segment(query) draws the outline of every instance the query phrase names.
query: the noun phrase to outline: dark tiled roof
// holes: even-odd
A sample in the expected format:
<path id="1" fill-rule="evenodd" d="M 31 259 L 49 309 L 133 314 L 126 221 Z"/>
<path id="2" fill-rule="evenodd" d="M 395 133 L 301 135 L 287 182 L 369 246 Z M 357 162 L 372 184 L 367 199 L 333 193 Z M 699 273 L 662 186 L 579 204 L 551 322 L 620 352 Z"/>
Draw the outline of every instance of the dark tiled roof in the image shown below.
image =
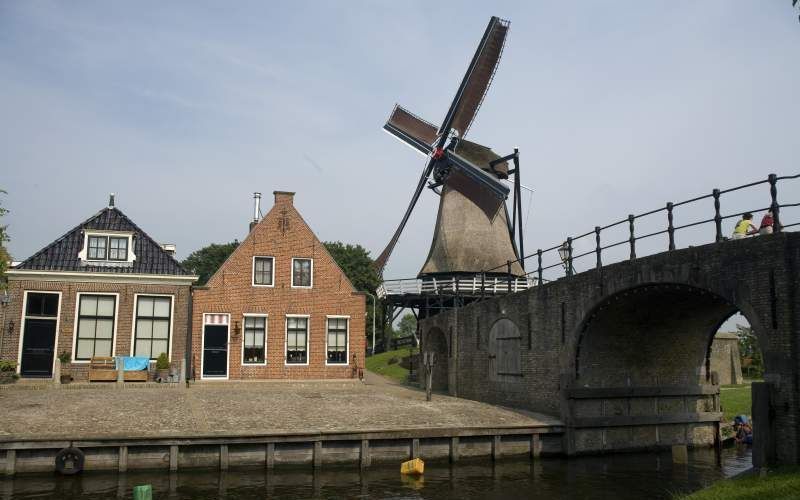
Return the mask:
<path id="1" fill-rule="evenodd" d="M 15 267 L 14 269 L 94 272 L 129 274 L 145 274 L 189 276 L 192 274 L 187 271 L 155 241 L 137 226 L 125 215 L 115 207 L 108 207 L 97 213 Z M 133 247 L 136 258 L 131 266 L 107 266 L 83 265 L 78 257 L 84 242 L 84 230 L 100 230 L 133 232 Z"/>

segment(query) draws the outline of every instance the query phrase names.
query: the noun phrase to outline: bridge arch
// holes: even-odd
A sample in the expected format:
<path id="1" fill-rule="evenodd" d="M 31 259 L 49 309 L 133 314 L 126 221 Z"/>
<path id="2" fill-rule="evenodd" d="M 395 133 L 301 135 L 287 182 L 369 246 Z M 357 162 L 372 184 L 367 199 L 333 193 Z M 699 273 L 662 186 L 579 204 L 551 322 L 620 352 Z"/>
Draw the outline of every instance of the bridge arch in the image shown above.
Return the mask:
<path id="1" fill-rule="evenodd" d="M 617 291 L 604 297 L 588 312 L 578 326 L 574 354 L 574 377 L 577 386 L 593 387 L 658 386 L 695 385 L 710 382 L 709 364 L 711 344 L 714 336 L 725 321 L 739 311 L 752 326 L 763 353 L 767 342 L 751 304 L 741 300 L 734 301 L 710 290 L 679 283 L 649 283 Z"/>

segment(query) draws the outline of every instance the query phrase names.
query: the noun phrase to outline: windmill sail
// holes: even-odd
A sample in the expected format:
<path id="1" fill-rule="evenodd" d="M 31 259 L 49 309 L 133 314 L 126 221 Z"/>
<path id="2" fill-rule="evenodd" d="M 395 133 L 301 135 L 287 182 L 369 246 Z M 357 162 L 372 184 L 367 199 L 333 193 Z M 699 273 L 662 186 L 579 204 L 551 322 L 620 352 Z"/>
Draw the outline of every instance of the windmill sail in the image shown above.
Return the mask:
<path id="1" fill-rule="evenodd" d="M 432 145 L 437 137 L 437 128 L 432 124 L 423 120 L 400 106 L 396 105 L 389 119 L 384 126 L 385 130 L 420 152 L 427 155 L 432 151 Z"/>

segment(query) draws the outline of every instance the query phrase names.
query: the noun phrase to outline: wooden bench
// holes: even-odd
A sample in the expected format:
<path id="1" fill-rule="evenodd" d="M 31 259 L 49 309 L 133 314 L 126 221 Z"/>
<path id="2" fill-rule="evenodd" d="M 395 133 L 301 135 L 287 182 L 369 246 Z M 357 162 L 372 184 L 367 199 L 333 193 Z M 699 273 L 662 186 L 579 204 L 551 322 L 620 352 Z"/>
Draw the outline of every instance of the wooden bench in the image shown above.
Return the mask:
<path id="1" fill-rule="evenodd" d="M 138 370 L 136 371 L 123 371 L 124 381 L 136 381 L 147 382 L 149 377 L 149 370 Z"/>
<path id="2" fill-rule="evenodd" d="M 116 360 L 112 357 L 101 357 L 97 356 L 91 358 L 89 366 L 88 379 L 90 382 L 99 381 L 116 381 L 117 379 Z"/>

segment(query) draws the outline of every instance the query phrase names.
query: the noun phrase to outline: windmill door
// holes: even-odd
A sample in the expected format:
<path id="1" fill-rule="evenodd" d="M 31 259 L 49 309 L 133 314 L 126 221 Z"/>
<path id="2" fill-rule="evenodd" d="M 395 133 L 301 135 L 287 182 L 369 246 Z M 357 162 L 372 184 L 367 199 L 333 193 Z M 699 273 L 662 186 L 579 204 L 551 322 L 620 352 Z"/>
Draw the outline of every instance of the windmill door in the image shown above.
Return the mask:
<path id="1" fill-rule="evenodd" d="M 506 376 L 517 376 L 521 375 L 521 336 L 518 328 L 513 321 L 506 318 L 497 321 L 492 327 L 490 333 L 490 349 L 491 353 L 490 357 L 493 365 L 491 375 L 496 378 L 503 378 Z"/>
<path id="2" fill-rule="evenodd" d="M 23 321 L 22 332 L 23 337 L 21 359 L 20 373 L 22 377 L 39 378 L 49 378 L 53 376 L 56 334 L 60 295 L 56 293 L 35 293 L 31 292 L 26 295 L 25 316 Z"/>
<path id="3" fill-rule="evenodd" d="M 229 328 L 228 315 L 206 314 L 204 317 L 203 343 L 202 378 L 227 378 L 228 374 L 228 344 Z"/>

